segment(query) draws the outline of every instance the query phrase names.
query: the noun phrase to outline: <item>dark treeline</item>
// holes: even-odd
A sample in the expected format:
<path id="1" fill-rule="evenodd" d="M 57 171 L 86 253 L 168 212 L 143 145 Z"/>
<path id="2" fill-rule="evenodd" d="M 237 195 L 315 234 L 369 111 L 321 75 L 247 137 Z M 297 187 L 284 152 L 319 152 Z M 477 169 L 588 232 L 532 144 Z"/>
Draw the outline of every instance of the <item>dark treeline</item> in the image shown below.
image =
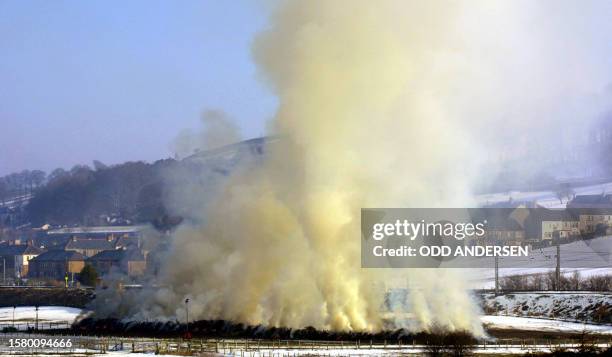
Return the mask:
<path id="1" fill-rule="evenodd" d="M 32 193 L 38 188 L 46 182 L 46 172 L 39 170 L 24 170 L 18 173 L 12 173 L 6 176 L 0 177 L 0 205 L 16 197 L 27 195 Z"/>
<path id="2" fill-rule="evenodd" d="M 242 167 L 243 169 L 259 165 L 263 156 L 264 137 L 242 142 L 209 152 L 203 152 L 181 160 L 165 159 L 149 163 L 138 161 L 109 166 L 93 160 L 93 168 L 86 165 L 76 165 L 71 170 L 55 169 L 48 175 L 41 171 L 25 171 L 19 174 L 13 174 L 0 178 L 0 182 L 10 182 L 9 186 L 0 186 L 0 199 L 9 195 L 2 196 L 2 192 L 19 192 L 33 195 L 26 207 L 21 224 L 30 223 L 37 228 L 44 224 L 63 225 L 119 225 L 151 222 L 159 229 L 166 230 L 175 226 L 184 219 L 194 221 L 201 219 L 200 213 L 232 171 Z"/>
<path id="3" fill-rule="evenodd" d="M 196 221 L 202 218 L 199 214 L 231 172 L 241 167 L 248 168 L 259 164 L 263 154 L 262 148 L 264 139 L 254 139 L 242 142 L 211 153 L 204 152 L 181 160 L 169 159 L 160 160 L 150 163 L 140 161 L 108 166 L 98 161 L 93 161 L 93 168 L 86 165 L 78 165 L 69 170 L 55 169 L 48 175 L 41 171 L 28 171 L 3 177 L 1 181 L 11 183 L 3 192 L 19 192 L 32 195 L 24 211 L 23 223 L 30 223 L 37 228 L 44 224 L 61 225 L 120 225 L 150 222 L 159 229 L 168 230 L 184 219 Z"/>
<path id="4" fill-rule="evenodd" d="M 598 275 L 582 277 L 578 271 L 574 271 L 571 275 L 562 274 L 559 282 L 557 282 L 556 273 L 552 271 L 545 274 L 521 275 L 512 275 L 504 277 L 500 280 L 500 288 L 504 291 L 540 291 L 551 290 L 574 291 L 612 291 L 612 275 Z"/>
<path id="5" fill-rule="evenodd" d="M 118 224 L 149 222 L 164 216 L 166 212 L 163 202 L 163 175 L 166 170 L 171 170 L 173 166 L 180 165 L 176 160 L 167 159 L 150 164 L 143 162 L 129 162 L 113 166 L 107 166 L 95 161 L 93 169 L 85 165 L 77 165 L 70 170 L 56 169 L 49 176 L 45 185 L 38 185 L 34 195 L 26 209 L 27 217 L 33 225 L 38 226 L 46 223 L 55 224 L 76 224 L 85 225 Z"/>

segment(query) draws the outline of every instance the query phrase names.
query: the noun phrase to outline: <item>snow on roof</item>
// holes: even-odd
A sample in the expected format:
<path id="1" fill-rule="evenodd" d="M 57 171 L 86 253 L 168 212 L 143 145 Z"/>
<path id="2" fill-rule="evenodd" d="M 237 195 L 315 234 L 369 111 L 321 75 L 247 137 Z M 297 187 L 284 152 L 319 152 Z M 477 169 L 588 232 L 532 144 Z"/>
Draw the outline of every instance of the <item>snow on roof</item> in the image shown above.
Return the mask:
<path id="1" fill-rule="evenodd" d="M 133 226 L 108 226 L 86 227 L 72 227 L 66 228 L 52 229 L 48 230 L 47 234 L 52 235 L 59 235 L 82 234 L 113 234 L 132 233 L 136 233 L 141 231 L 147 228 L 147 225 L 135 225 Z"/>
<path id="2" fill-rule="evenodd" d="M 81 261 L 86 259 L 86 257 L 78 252 L 73 251 L 53 250 L 49 251 L 39 255 L 31 260 L 31 262 L 34 261 L 38 262 L 43 261 Z"/>

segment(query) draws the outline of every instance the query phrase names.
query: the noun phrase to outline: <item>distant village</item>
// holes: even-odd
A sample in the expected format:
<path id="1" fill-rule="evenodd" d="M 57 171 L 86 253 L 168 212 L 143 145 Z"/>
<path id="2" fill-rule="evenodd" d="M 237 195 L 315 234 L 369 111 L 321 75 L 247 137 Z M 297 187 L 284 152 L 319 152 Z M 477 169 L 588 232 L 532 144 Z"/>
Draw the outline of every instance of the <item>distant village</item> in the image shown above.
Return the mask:
<path id="1" fill-rule="evenodd" d="M 86 268 L 93 269 L 95 281 L 88 284 L 95 285 L 115 276 L 120 277 L 123 283 L 136 282 L 147 273 L 147 258 L 150 252 L 143 248 L 144 232 L 148 226 L 111 226 L 58 228 L 44 226 L 39 229 L 31 229 L 21 232 L 22 236 L 0 242 L 0 260 L 4 285 L 62 285 L 69 287 L 84 285 L 80 276 Z"/>
<path id="2" fill-rule="evenodd" d="M 504 245 L 527 245 L 533 248 L 541 248 L 555 244 L 570 243 L 577 240 L 591 239 L 612 234 L 612 194 L 597 194 L 593 195 L 576 195 L 567 202 L 566 208 L 548 208 L 542 207 L 533 202 L 502 202 L 484 207 L 505 212 L 495 217 L 489 217 L 486 239 Z"/>
<path id="3" fill-rule="evenodd" d="M 199 177 L 207 177 L 206 185 L 210 186 L 223 179 L 238 165 L 257 165 L 265 153 L 265 146 L 275 142 L 277 138 L 266 137 L 248 140 L 221 148 L 197 153 L 181 160 L 160 160 L 151 164 L 140 162 L 108 166 L 94 160 L 93 169 L 85 165 L 77 165 L 70 170 L 56 169 L 48 175 L 41 171 L 25 171 L 0 177 L 0 277 L 2 285 L 47 285 L 71 287 L 103 285 L 120 281 L 125 284 L 139 284 L 147 280 L 154 281 L 161 257 L 168 248 L 168 235 L 184 218 L 189 219 L 189 210 L 184 210 L 171 217 L 162 197 L 167 190 L 177 187 L 192 187 L 201 184 Z M 542 179 L 539 186 L 527 185 L 522 190 L 549 190 L 554 187 L 561 187 L 557 193 L 564 209 L 549 209 L 538 205 L 537 201 L 509 200 L 495 203 L 481 202 L 482 207 L 505 209 L 499 217 L 488 217 L 486 244 L 517 245 L 539 248 L 612 234 L 612 194 L 574 195 L 572 188 L 580 184 L 587 185 L 590 180 L 557 185 Z M 606 123 L 605 130 L 599 129 L 576 152 L 590 152 L 612 146 L 612 130 Z M 582 159 L 562 156 L 563 167 L 573 167 L 576 172 L 583 172 Z M 181 198 L 181 207 L 186 205 L 196 212 L 204 202 L 184 194 Z M 518 184 L 493 186 L 486 192 L 504 192 Z"/>
<path id="4" fill-rule="evenodd" d="M 81 227 L 54 227 L 46 225 L 40 228 L 31 228 L 13 231 L 13 237 L 0 241 L 0 260 L 3 285 L 47 285 L 71 287 L 103 284 L 118 278 L 123 284 L 140 283 L 146 275 L 155 276 L 155 264 L 151 262 L 153 254 L 145 248 L 146 231 L 153 231 L 146 225 L 137 225 Z M 577 240 L 612 234 L 612 194 L 596 195 L 578 195 L 568 202 L 566 209 L 548 209 L 527 203 L 514 203 L 514 207 L 495 207 L 506 213 L 496 217 L 489 217 L 486 241 L 504 245 L 528 245 L 535 249 L 558 243 L 562 244 Z M 88 269 L 94 271 L 94 281 L 88 281 L 80 276 Z"/>
<path id="5" fill-rule="evenodd" d="M 166 193 L 178 187 L 195 187 L 201 183 L 200 177 L 206 177 L 206 187 L 210 188 L 218 181 L 224 179 L 238 163 L 256 164 L 264 152 L 263 147 L 266 142 L 274 142 L 275 138 L 256 138 L 208 151 L 198 152 L 181 160 L 165 159 L 152 163 L 132 162 L 108 166 L 95 160 L 92 167 L 78 164 L 69 170 L 58 168 L 48 174 L 39 170 L 19 172 L 0 177 L 0 277 L 2 285 L 34 285 L 75 287 L 111 284 L 139 284 L 157 275 L 158 259 L 168 248 L 168 234 L 192 211 L 197 211 L 204 201 L 198 198 L 192 201 L 194 195 L 180 196 L 180 204 L 172 203 L 176 206 L 192 208 L 175 214 L 166 207 Z"/>

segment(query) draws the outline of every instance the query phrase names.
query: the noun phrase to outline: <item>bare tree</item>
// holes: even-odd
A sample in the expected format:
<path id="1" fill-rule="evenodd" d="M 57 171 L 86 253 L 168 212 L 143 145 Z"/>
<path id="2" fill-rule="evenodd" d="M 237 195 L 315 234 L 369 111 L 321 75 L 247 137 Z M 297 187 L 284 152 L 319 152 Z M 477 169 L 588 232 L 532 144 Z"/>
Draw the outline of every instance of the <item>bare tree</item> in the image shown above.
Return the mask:
<path id="1" fill-rule="evenodd" d="M 576 269 L 568 279 L 568 290 L 572 290 L 576 291 L 580 289 L 581 278 L 580 274 Z"/>
<path id="2" fill-rule="evenodd" d="M 65 176 L 68 174 L 67 171 L 62 168 L 56 168 L 49 174 L 48 179 L 50 181 L 60 177 Z"/>
<path id="3" fill-rule="evenodd" d="M 8 194 L 8 187 L 6 183 L 3 178 L 0 178 L 0 202 L 3 206 L 4 204 Z"/>
<path id="4" fill-rule="evenodd" d="M 46 174 L 44 171 L 40 170 L 34 170 L 30 173 L 32 184 L 33 182 L 34 187 L 38 188 L 45 182 Z"/>
<path id="5" fill-rule="evenodd" d="M 570 184 L 564 183 L 559 185 L 555 193 L 561 204 L 562 202 L 563 204 L 563 199 L 567 199 L 568 200 L 572 199 L 575 195 L 575 193 Z"/>

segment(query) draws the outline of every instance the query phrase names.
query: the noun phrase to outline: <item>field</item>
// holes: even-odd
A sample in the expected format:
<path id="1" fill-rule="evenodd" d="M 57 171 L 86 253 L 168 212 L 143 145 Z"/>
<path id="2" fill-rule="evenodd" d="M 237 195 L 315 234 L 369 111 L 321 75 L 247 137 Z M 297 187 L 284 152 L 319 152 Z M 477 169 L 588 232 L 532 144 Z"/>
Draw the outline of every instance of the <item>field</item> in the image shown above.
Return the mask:
<path id="1" fill-rule="evenodd" d="M 55 328 L 61 328 L 60 322 L 71 323 L 88 313 L 80 309 L 63 307 L 40 307 L 38 313 L 39 330 L 47 330 L 47 334 L 26 334 L 17 332 L 0 334 L 0 354 L 7 354 L 13 352 L 7 342 L 12 338 L 64 338 L 74 340 L 74 347 L 66 351 L 78 355 L 86 352 L 114 356 L 133 355 L 134 352 L 185 354 L 195 351 L 218 355 L 255 356 L 299 356 L 312 355 L 328 356 L 421 355 L 428 347 L 407 336 L 396 335 L 386 339 L 316 340 L 258 338 L 198 338 L 188 341 L 178 338 L 108 337 L 78 336 L 66 330 L 60 331 L 48 330 L 55 327 L 51 323 L 56 323 Z M 530 351 L 547 352 L 560 345 L 570 348 L 576 346 L 581 337 L 588 334 L 602 349 L 612 342 L 612 325 L 589 324 L 540 318 L 511 316 L 493 316 L 489 315 L 480 317 L 489 334 L 488 338 L 481 340 L 475 348 L 478 355 L 524 353 Z M 15 310 L 15 324 L 27 324 L 32 327 L 36 320 L 36 311 L 34 307 L 20 307 Z M 0 324 L 11 325 L 13 308 L 0 308 Z M 60 353 L 62 349 L 52 349 L 30 348 L 30 352 Z M 62 336 L 55 335 L 58 331 Z"/>

